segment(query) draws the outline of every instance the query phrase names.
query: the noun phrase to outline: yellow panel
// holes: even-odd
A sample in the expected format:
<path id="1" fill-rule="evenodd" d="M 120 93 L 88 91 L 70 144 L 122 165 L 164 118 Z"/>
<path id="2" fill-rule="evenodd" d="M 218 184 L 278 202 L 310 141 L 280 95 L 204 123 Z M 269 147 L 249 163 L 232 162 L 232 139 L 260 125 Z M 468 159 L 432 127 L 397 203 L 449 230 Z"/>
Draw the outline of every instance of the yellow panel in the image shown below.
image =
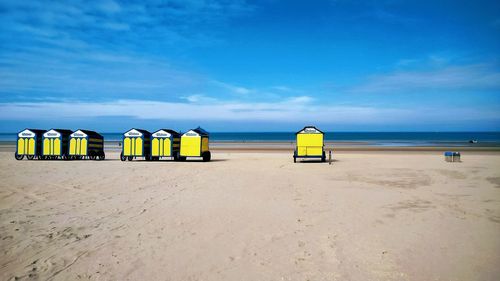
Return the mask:
<path id="1" fill-rule="evenodd" d="M 313 146 L 301 146 L 297 147 L 297 155 L 300 156 L 322 156 L 323 152 L 323 147 Z"/>
<path id="2" fill-rule="evenodd" d="M 322 156 L 323 150 L 323 134 L 313 134 L 304 133 L 300 134 L 297 134 L 297 156 Z"/>
<path id="3" fill-rule="evenodd" d="M 202 140 L 202 152 L 209 151 L 209 139 L 207 137 L 203 137 Z"/>
<path id="4" fill-rule="evenodd" d="M 201 137 L 194 137 L 182 136 L 181 139 L 181 147 L 180 152 L 181 156 L 201 156 L 201 150 L 200 152 L 201 144 Z"/>
<path id="5" fill-rule="evenodd" d="M 24 155 L 25 153 L 25 148 L 24 146 L 25 142 L 23 138 L 19 138 L 17 143 L 18 149 L 17 154 L 20 155 Z"/>
<path id="6" fill-rule="evenodd" d="M 131 150 L 130 152 L 131 146 L 131 139 L 127 137 L 127 138 L 124 139 L 123 146 L 123 155 L 126 156 L 130 156 L 131 154 Z"/>
<path id="7" fill-rule="evenodd" d="M 54 140 L 53 149 L 53 155 L 61 155 L 61 140 L 59 138 L 55 138 Z"/>
<path id="8" fill-rule="evenodd" d="M 323 151 L 322 147 L 308 147 L 307 150 L 307 155 L 310 156 L 322 156 L 323 152 Z"/>
<path id="9" fill-rule="evenodd" d="M 160 149 L 159 144 L 160 142 L 158 138 L 153 138 L 152 141 L 152 156 L 160 156 Z"/>
<path id="10" fill-rule="evenodd" d="M 30 155 L 35 155 L 35 140 L 34 138 L 30 138 L 29 141 L 28 149 L 27 154 Z"/>
<path id="11" fill-rule="evenodd" d="M 299 146 L 301 147 L 297 147 L 297 155 L 300 156 L 307 156 L 307 148 L 303 146 Z"/>
<path id="12" fill-rule="evenodd" d="M 75 138 L 71 138 L 70 141 L 70 145 L 69 149 L 70 155 L 76 155 L 76 140 Z"/>
<path id="13" fill-rule="evenodd" d="M 136 138 L 135 143 L 135 155 L 137 156 L 141 156 L 143 152 L 143 147 L 142 142 L 143 144 L 142 138 Z"/>
<path id="14" fill-rule="evenodd" d="M 81 139 L 80 148 L 80 155 L 87 155 L 87 139 L 83 138 Z"/>
<path id="15" fill-rule="evenodd" d="M 171 156 L 171 142 L 170 138 L 165 138 L 163 141 L 163 156 Z"/>
<path id="16" fill-rule="evenodd" d="M 298 134 L 297 137 L 297 146 L 323 146 L 323 135 L 321 134 L 309 134 L 303 133 L 305 134 Z"/>
<path id="17" fill-rule="evenodd" d="M 51 148 L 50 147 L 50 140 L 49 138 L 45 138 L 43 141 L 43 155 L 50 155 Z"/>

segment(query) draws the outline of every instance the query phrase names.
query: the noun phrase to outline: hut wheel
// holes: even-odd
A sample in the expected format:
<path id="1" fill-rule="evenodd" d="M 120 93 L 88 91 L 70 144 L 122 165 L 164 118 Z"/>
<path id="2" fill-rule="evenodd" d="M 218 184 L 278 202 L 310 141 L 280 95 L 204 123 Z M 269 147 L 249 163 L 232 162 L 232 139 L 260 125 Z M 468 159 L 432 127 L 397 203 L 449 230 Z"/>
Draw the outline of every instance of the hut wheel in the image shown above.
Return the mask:
<path id="1" fill-rule="evenodd" d="M 211 153 L 209 151 L 205 151 L 207 152 L 204 152 L 202 156 L 203 160 L 204 161 L 206 162 L 211 160 Z"/>

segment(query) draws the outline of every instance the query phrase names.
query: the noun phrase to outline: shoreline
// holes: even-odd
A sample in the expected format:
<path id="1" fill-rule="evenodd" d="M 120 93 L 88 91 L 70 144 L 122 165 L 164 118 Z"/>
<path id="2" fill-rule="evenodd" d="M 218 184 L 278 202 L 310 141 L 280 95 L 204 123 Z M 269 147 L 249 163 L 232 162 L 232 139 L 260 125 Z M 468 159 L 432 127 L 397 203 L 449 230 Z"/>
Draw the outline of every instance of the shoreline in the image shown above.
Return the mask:
<path id="1" fill-rule="evenodd" d="M 340 152 L 435 152 L 454 151 L 473 152 L 496 153 L 500 153 L 500 146 L 482 146 L 478 145 L 462 146 L 452 146 L 448 145 L 438 146 L 434 145 L 426 146 L 410 145 L 406 146 L 376 145 L 370 145 L 365 142 L 361 143 L 355 142 L 325 142 L 325 151 Z M 210 142 L 210 150 L 217 152 L 293 152 L 295 144 L 294 142 Z M 0 142 L 0 152 L 15 152 L 16 142 Z M 121 150 L 121 147 L 118 141 L 105 142 L 105 151 L 114 152 Z"/>

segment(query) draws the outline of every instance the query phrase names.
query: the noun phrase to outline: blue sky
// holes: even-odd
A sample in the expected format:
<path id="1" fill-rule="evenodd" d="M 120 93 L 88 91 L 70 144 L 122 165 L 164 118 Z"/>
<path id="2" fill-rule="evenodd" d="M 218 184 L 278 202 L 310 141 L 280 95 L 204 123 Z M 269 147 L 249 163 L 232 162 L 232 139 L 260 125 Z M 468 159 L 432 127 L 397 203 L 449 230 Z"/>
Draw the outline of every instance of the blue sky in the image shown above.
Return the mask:
<path id="1" fill-rule="evenodd" d="M 0 0 L 0 132 L 14 132 L 26 127 L 50 127 L 85 128 L 108 132 L 118 132 L 134 127 L 153 129 L 164 127 L 183 130 L 200 125 L 210 131 L 293 131 L 307 124 L 314 124 L 328 131 L 500 131 L 500 5 L 498 1 L 277 1 L 166 0 L 162 1 L 22 1 Z"/>

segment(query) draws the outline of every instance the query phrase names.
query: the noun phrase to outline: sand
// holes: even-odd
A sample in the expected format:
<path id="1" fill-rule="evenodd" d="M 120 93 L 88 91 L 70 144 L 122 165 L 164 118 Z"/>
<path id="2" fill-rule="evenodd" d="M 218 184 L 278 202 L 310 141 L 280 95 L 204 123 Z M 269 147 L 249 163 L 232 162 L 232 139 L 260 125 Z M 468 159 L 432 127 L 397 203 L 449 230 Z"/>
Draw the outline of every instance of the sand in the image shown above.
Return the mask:
<path id="1" fill-rule="evenodd" d="M 104 161 L 15 161 L 11 152 L 0 152 L 0 280 L 28 279 L 43 280 L 363 280 L 500 280 L 500 153 L 490 155 L 471 152 L 462 154 L 463 163 L 446 163 L 440 153 L 398 153 L 386 152 L 335 153 L 335 163 L 293 163 L 290 153 L 260 153 L 214 152 L 212 162 L 123 162 L 112 159 Z M 119 158 L 116 153 L 108 153 L 108 158 Z"/>

